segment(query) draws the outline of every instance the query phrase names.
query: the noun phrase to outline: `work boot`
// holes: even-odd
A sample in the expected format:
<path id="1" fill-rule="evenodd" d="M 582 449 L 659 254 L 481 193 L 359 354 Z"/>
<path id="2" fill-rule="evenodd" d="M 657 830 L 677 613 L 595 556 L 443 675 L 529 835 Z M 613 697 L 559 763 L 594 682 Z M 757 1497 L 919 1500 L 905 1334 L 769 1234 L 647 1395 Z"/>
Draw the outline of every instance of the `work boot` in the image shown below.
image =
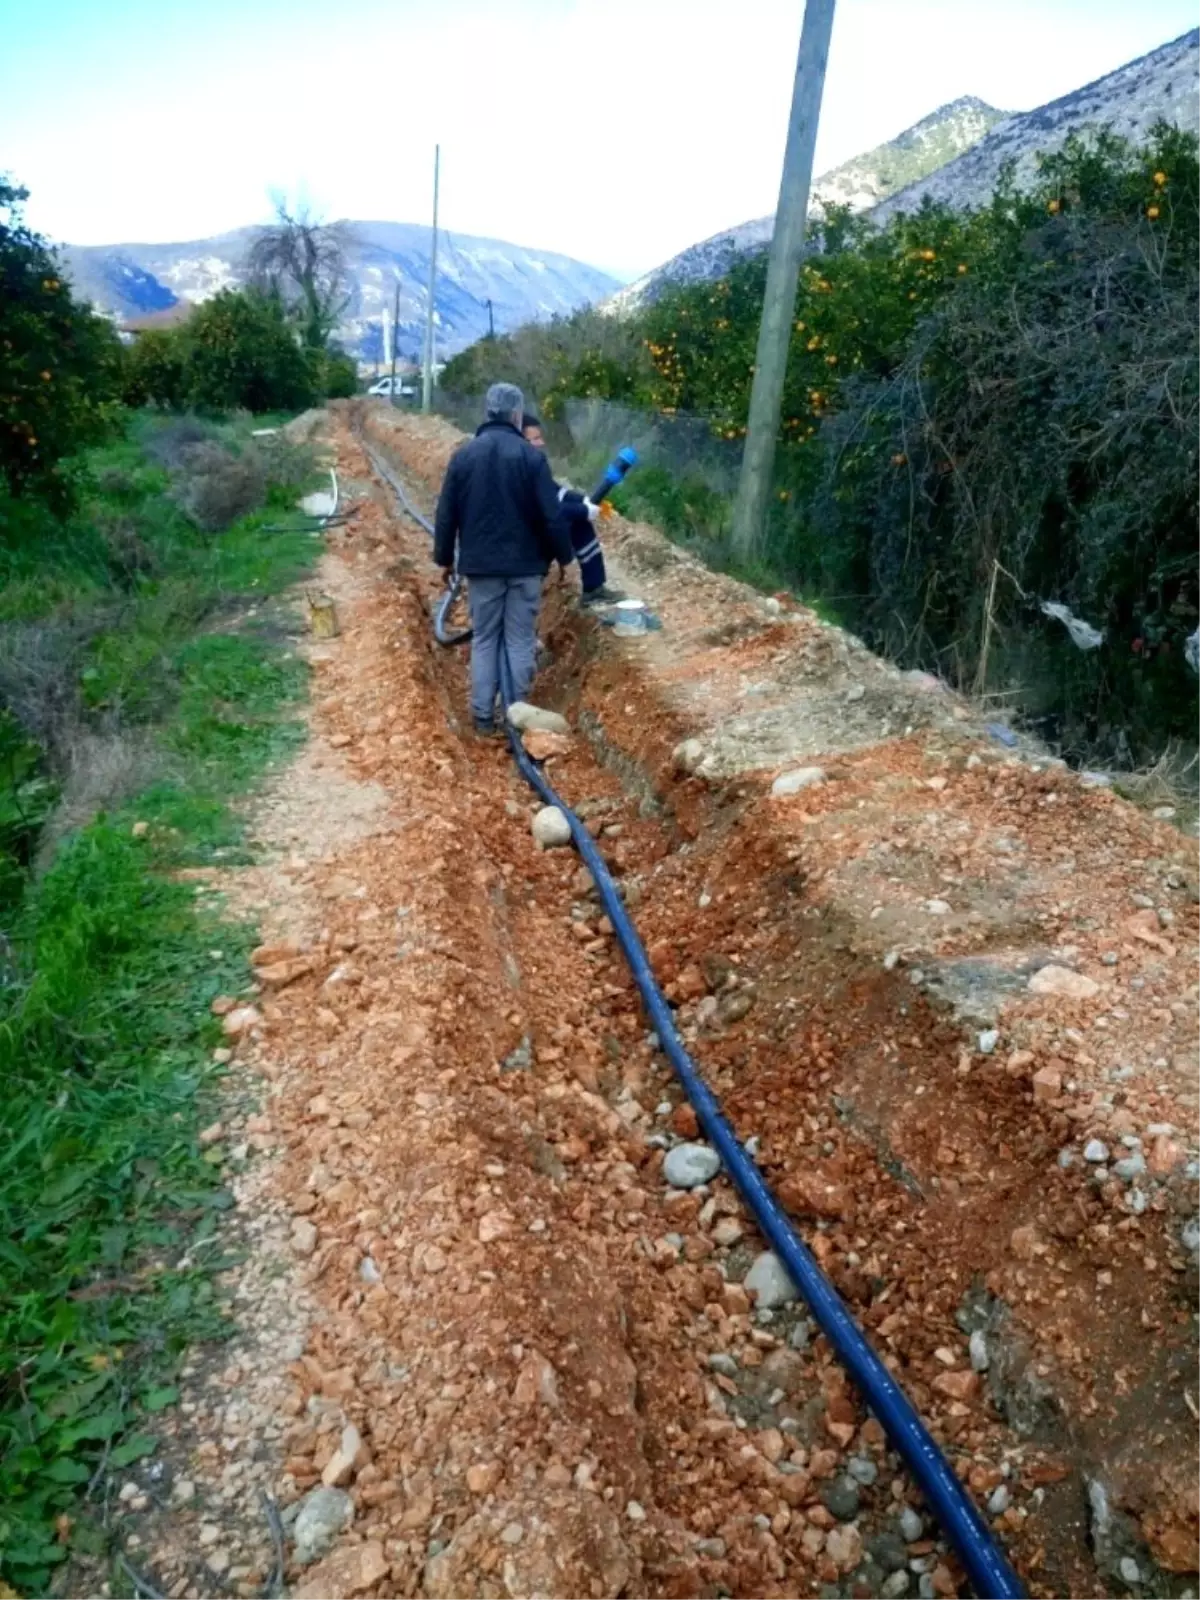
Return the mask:
<path id="1" fill-rule="evenodd" d="M 499 728 L 493 720 L 473 717 L 472 721 L 474 733 L 479 739 L 495 739 L 503 736 L 503 730 Z"/>
<path id="2" fill-rule="evenodd" d="M 600 607 L 614 605 L 628 597 L 625 592 L 605 584 L 596 589 L 585 592 L 581 598 L 581 606 L 585 608 Z"/>

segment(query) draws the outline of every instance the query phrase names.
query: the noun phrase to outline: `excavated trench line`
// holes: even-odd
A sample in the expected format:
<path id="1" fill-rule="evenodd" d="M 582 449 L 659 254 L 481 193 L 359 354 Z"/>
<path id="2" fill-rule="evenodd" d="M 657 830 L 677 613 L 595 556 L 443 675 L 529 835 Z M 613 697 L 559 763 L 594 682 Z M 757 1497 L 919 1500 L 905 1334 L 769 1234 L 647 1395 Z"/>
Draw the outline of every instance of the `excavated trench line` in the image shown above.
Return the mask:
<path id="1" fill-rule="evenodd" d="M 1076 1544 L 1074 1554 L 1070 1547 L 1087 1531 L 1085 1516 L 1077 1509 L 1078 1501 L 1073 1497 L 1081 1491 L 1074 1489 L 1074 1484 L 1079 1484 L 1082 1491 L 1089 1493 L 1086 1474 L 1094 1471 L 1098 1453 L 1102 1465 L 1107 1453 L 1113 1453 L 1112 1430 L 1088 1433 L 1090 1424 L 1087 1404 L 1082 1409 L 1080 1420 L 1068 1423 L 1065 1434 L 1061 1423 L 1055 1423 L 1042 1406 L 1040 1413 L 1037 1398 L 1040 1381 L 1033 1378 L 1033 1368 L 1039 1364 L 1032 1361 L 1027 1350 L 1012 1372 L 1007 1371 L 1007 1357 L 1000 1364 L 1006 1371 L 996 1372 L 997 1361 L 993 1360 L 993 1370 L 985 1380 L 996 1397 L 1002 1384 L 1010 1379 L 1013 1392 L 1009 1397 L 1010 1422 L 1028 1402 L 1029 1416 L 1026 1420 L 1024 1437 L 1031 1438 L 1031 1444 L 1023 1444 L 1021 1428 L 1017 1432 L 1017 1456 L 1024 1455 L 1023 1469 L 1028 1468 L 1033 1482 L 1049 1486 L 1035 1491 L 1035 1504 L 1030 1506 L 1030 1519 L 1023 1531 L 1019 1525 L 1008 1523 L 1009 1531 L 1031 1533 L 1036 1540 L 1037 1510 L 1041 1495 L 1046 1497 L 1043 1513 L 1047 1518 L 1047 1526 L 1042 1539 L 1060 1537 L 1065 1549 L 1058 1568 L 1060 1576 L 1051 1583 L 1051 1592 L 1091 1592 L 1096 1585 L 1096 1577 L 1085 1575 L 1090 1564 L 1090 1553 L 1084 1553 Z M 914 1126 L 919 1126 L 908 1113 L 896 1120 L 896 1103 L 887 1104 L 887 1095 L 898 1090 L 907 1097 L 912 1114 L 921 1113 L 921 1102 L 912 1100 L 911 1087 L 906 1091 L 901 1088 L 902 1078 L 898 1084 L 886 1058 L 882 1064 L 883 1075 L 879 1084 L 862 1077 L 861 1070 L 857 1070 L 857 1105 L 848 1102 L 839 1112 L 848 1127 L 853 1127 L 857 1136 L 866 1135 L 874 1140 L 873 1156 L 895 1172 L 901 1183 L 907 1183 L 912 1191 L 919 1196 L 925 1208 L 925 1222 L 921 1225 L 927 1229 L 931 1220 L 935 1226 L 934 1238 L 938 1237 L 935 1229 L 947 1226 L 946 1210 L 953 1205 L 944 1194 L 939 1201 L 937 1178 L 933 1179 L 933 1193 L 927 1172 L 914 1177 L 911 1168 L 911 1155 L 906 1157 L 910 1170 L 906 1170 L 905 1162 L 893 1157 L 889 1149 L 889 1120 L 893 1140 L 897 1140 L 902 1148 L 907 1143 L 911 1151 Z M 592 642 L 596 636 L 594 630 L 577 622 L 561 618 L 554 622 L 552 612 L 552 629 L 551 640 L 562 659 L 552 672 L 552 682 L 557 683 L 561 691 L 572 696 L 587 696 L 590 705 L 603 712 L 603 722 L 609 738 L 616 737 L 625 748 L 639 749 L 639 738 L 625 739 L 620 715 L 620 701 L 630 695 L 631 685 L 627 673 L 622 678 L 622 669 L 614 666 L 608 654 L 602 649 L 598 654 Z M 720 806 L 713 812 L 711 802 L 705 802 L 708 806 L 707 820 L 698 817 L 694 809 L 689 813 L 686 806 L 681 809 L 678 803 L 680 797 L 677 791 L 668 810 L 673 811 L 678 843 L 679 837 L 695 837 L 697 841 L 693 848 L 697 855 L 706 852 L 707 870 L 711 870 L 724 848 L 731 862 L 739 858 L 745 861 L 748 849 L 753 856 L 752 842 L 746 839 L 745 816 L 737 813 L 746 811 L 744 807 L 726 805 L 723 812 Z M 1012 1093 L 1000 1084 L 1002 1105 L 990 1085 L 973 1086 L 974 1082 L 965 1083 L 953 1072 L 942 1083 L 951 1103 L 961 1101 L 964 1114 L 959 1119 L 965 1123 L 982 1111 L 986 1118 L 1008 1120 L 1011 1114 L 1007 1101 Z M 840 987 L 847 983 L 844 974 L 847 967 L 861 966 L 861 962 L 855 962 L 852 947 L 854 935 L 851 929 L 839 937 L 835 927 L 823 930 L 833 936 L 835 956 L 842 952 L 835 963 L 826 962 L 824 976 L 828 977 L 830 967 L 840 965 L 844 975 L 836 980 Z M 1167 1379 L 1173 1384 L 1178 1381 L 1178 1374 L 1168 1370 L 1173 1362 L 1178 1367 L 1177 1357 L 1170 1349 L 1170 1340 L 1163 1362 L 1156 1368 L 1151 1366 L 1148 1376 L 1153 1386 L 1152 1408 L 1160 1409 L 1169 1397 L 1156 1398 Z M 746 1092 L 737 1080 L 729 1080 L 727 1066 L 725 1071 L 718 1073 L 718 1082 L 725 1082 L 730 1098 L 731 1107 L 736 1109 L 739 1123 L 744 1130 L 746 1109 L 752 1109 L 755 1102 L 746 1100 Z M 999 1350 L 1003 1342 L 1001 1329 L 996 1320 L 999 1315 L 1009 1316 L 1002 1302 L 991 1299 L 985 1294 L 981 1303 L 984 1307 L 979 1314 L 984 1321 L 991 1316 L 989 1339 L 995 1338 L 995 1348 Z M 1142 1307 L 1141 1316 L 1143 1326 L 1151 1326 L 1157 1321 L 1159 1326 L 1169 1328 L 1170 1302 L 1155 1296 L 1152 1305 Z M 668 745 L 682 733 L 689 732 L 685 724 L 663 727 L 660 707 L 658 725 L 652 729 L 654 746 L 661 749 L 664 744 Z M 956 1223 L 960 1231 L 967 1229 L 957 1244 L 960 1249 L 973 1237 L 976 1241 L 975 1249 L 982 1236 L 977 1228 L 972 1235 L 970 1224 L 971 1214 L 968 1210 L 965 1220 L 961 1218 Z M 887 1306 L 881 1306 L 873 1325 L 882 1325 L 892 1347 L 896 1347 L 888 1325 L 895 1320 Z M 1080 1456 L 1081 1465 L 1071 1469 L 1070 1481 L 1064 1481 L 1064 1471 L 1058 1463 L 1065 1454 L 1069 1459 L 1073 1451 Z M 934 1323 L 949 1311 L 949 1303 L 941 1301 L 935 1312 L 933 1301 L 927 1306 L 927 1318 Z M 973 1483 L 977 1472 L 981 1474 L 980 1485 L 985 1491 L 990 1487 L 991 1469 L 982 1464 L 971 1469 Z M 879 980 L 871 979 L 875 989 L 896 994 L 896 981 L 884 974 Z M 958 1438 L 976 1439 L 976 1423 L 967 1421 L 967 1433 L 962 1435 L 962 1416 L 950 1420 L 960 1430 Z M 651 727 L 643 711 L 639 720 L 635 719 L 641 745 L 644 750 L 647 729 Z M 1137 1419 L 1136 1412 L 1126 1411 L 1124 1419 L 1117 1417 L 1118 1432 L 1122 1424 L 1128 1432 L 1132 1421 L 1135 1426 Z M 659 908 L 655 906 L 642 913 L 650 919 L 653 933 L 655 923 L 662 926 Z M 785 866 L 791 853 L 779 851 L 770 870 L 776 871 Z M 771 1086 L 761 1067 L 755 1064 L 759 1088 L 766 1087 L 769 1091 Z M 988 1458 L 980 1437 L 973 1459 L 983 1463 Z M 1011 1178 L 998 1190 L 1001 1197 L 1013 1195 L 1012 1182 Z M 866 1011 L 880 1016 L 877 998 L 867 1001 Z M 1062 1379 L 1065 1385 L 1070 1375 L 1064 1362 L 1063 1372 L 1053 1374 L 1055 1380 Z M 1070 1312 L 1077 1297 L 1072 1289 L 1063 1311 Z M 956 1400 L 950 1407 L 960 1413 L 969 1409 Z M 1042 1160 L 1037 1153 L 1038 1147 L 1036 1137 L 1031 1152 L 1032 1159 Z M 817 1010 L 820 1010 L 821 997 L 814 989 L 815 979 L 809 982 L 809 990 L 818 994 Z M 930 1208 L 936 1204 L 941 1214 L 940 1223 L 936 1213 L 930 1217 Z M 1146 1559 L 1144 1546 L 1136 1552 L 1144 1564 Z M 828 1066 L 828 1058 L 819 1053 L 815 1059 Z M 951 1389 L 942 1390 L 939 1382 L 936 1387 L 939 1395 L 950 1393 Z M 657 966 L 658 962 L 653 943 L 650 952 Z M 1098 1532 L 1094 1525 L 1090 1534 L 1094 1543 Z M 1114 1467 L 1123 1469 L 1123 1462 L 1118 1458 L 1114 1463 Z M 1072 1491 L 1064 1500 L 1060 1487 Z M 1019 1293 L 1015 1298 L 1017 1311 L 1021 1311 Z M 872 1067 L 871 1078 L 880 1076 L 878 1070 Z M 1046 1382 L 1040 1382 L 1040 1391 L 1045 1392 L 1047 1388 Z M 994 1270 L 987 1282 L 991 1283 L 997 1278 Z M 953 1284 L 955 1274 L 948 1271 L 947 1276 Z M 1010 1199 L 1006 1203 L 1011 1215 L 1013 1206 Z M 906 1004 L 900 1004 L 901 1013 L 909 1009 Z M 1029 1302 L 1034 1298 L 1026 1291 L 1025 1300 Z M 633 711 L 633 706 L 625 705 L 625 713 Z M 777 1104 L 774 1095 L 769 1095 L 770 1103 Z M 1161 1283 L 1149 1285 L 1154 1289 L 1162 1288 Z M 1028 1369 L 1029 1377 L 1022 1376 L 1022 1369 Z M 1165 1322 L 1162 1308 L 1165 1303 L 1167 1316 Z M 1050 1409 L 1051 1414 L 1056 1409 L 1052 1399 Z M 751 1128 L 757 1127 L 762 1123 L 751 1122 Z M 1155 1200 L 1152 1204 L 1160 1210 L 1159 1201 Z M 851 970 L 851 991 L 855 981 Z M 940 1033 L 943 1037 L 948 1031 L 941 1027 Z M 916 1093 L 920 1095 L 922 1085 L 917 1085 Z M 956 1135 L 942 1135 L 943 1141 Z M 949 1242 L 953 1246 L 955 1236 L 949 1236 Z M 827 1242 L 818 1237 L 816 1243 L 821 1244 Z M 1068 1392 L 1068 1400 L 1078 1398 Z M 1075 1471 L 1085 1476 L 1073 1478 Z M 945 1425 L 939 1418 L 939 1431 Z M 1051 1508 L 1056 1508 L 1053 1517 L 1049 1515 Z M 728 1051 L 723 1049 L 722 1054 L 728 1059 Z M 1069 1195 L 1064 1193 L 1064 1202 L 1069 1201 Z M 1060 1265 L 1066 1267 L 1068 1263 L 1065 1258 Z M 839 1236 L 835 1231 L 833 1236 L 835 1243 Z M 936 1337 L 931 1330 L 930 1343 Z M 780 1074 L 774 1073 L 775 1080 L 780 1080 Z M 985 1091 L 980 1101 L 980 1087 Z M 719 838 L 720 843 L 713 843 L 714 837 Z M 939 1163 L 944 1158 L 939 1150 Z M 965 1383 L 961 1388 L 965 1396 L 966 1388 Z M 1089 1468 L 1087 1464 L 1089 1459 L 1094 1464 Z M 960 1287 L 957 1293 L 961 1293 L 962 1281 L 960 1277 Z M 985 1262 L 988 1255 L 981 1251 Z M 1038 1458 L 1039 1448 L 1041 1453 L 1041 1465 Z M 828 1078 L 830 1073 L 826 1070 L 824 1076 Z M 1177 1399 L 1183 1399 L 1176 1390 Z M 889 1079 L 893 1080 L 889 1091 Z M 1018 1337 L 1016 1345 L 1022 1344 Z M 1096 1549 L 1097 1557 L 1102 1553 Z M 1032 1131 L 1037 1134 L 1036 1125 Z M 1056 1186 L 1061 1180 L 1055 1179 Z M 1148 1221 L 1155 1222 L 1152 1216 Z M 844 1243 L 839 1247 L 845 1249 Z"/>
<path id="2" fill-rule="evenodd" d="M 779 1201 L 740 1142 L 682 1044 L 635 927 L 624 908 L 607 865 L 583 825 L 525 751 L 517 731 L 509 727 L 509 741 L 518 769 L 547 805 L 556 806 L 567 818 L 576 848 L 591 873 L 661 1045 L 698 1116 L 698 1120 L 760 1228 L 804 1296 L 817 1321 L 913 1475 L 955 1549 L 977 1596 L 1021 1596 L 1024 1590 L 979 1513 L 899 1385 L 871 1347 L 840 1296 L 795 1231 Z M 374 467 L 394 489 L 406 513 L 432 537 L 433 526 L 413 508 L 399 479 L 369 447 L 365 447 Z M 435 634 L 442 645 L 460 642 L 446 636 L 444 604 L 435 615 Z M 502 661 L 503 696 L 506 706 L 512 698 L 505 665 Z"/>

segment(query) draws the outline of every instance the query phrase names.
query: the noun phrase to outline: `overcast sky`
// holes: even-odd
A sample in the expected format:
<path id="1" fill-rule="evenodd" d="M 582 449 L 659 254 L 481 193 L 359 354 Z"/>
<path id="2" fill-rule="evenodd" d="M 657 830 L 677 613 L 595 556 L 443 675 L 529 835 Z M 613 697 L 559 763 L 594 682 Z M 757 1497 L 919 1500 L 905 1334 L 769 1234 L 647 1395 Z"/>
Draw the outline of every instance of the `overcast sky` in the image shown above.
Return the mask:
<path id="1" fill-rule="evenodd" d="M 53 238 L 79 243 L 189 240 L 265 218 L 272 186 L 303 193 L 327 216 L 425 222 L 430 212 L 433 145 L 442 146 L 442 221 L 448 229 L 561 252 L 631 278 L 707 235 L 775 209 L 803 0 L 356 0 L 54 0 L 0 0 L 0 166 L 30 189 L 29 220 Z M 1195 25 L 1193 0 L 839 0 L 816 159 L 819 172 L 890 137 L 946 101 L 970 93 L 1005 109 L 1029 109 L 1096 78 Z"/>

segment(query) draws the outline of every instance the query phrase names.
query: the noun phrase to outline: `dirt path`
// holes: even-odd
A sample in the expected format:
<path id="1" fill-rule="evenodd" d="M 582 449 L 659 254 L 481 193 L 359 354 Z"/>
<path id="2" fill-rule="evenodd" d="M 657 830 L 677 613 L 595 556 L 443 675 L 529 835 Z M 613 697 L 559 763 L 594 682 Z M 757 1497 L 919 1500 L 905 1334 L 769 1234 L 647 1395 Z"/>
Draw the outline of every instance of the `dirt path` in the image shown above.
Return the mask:
<path id="1" fill-rule="evenodd" d="M 257 1013 L 238 1048 L 239 1095 L 263 1089 L 260 1111 L 234 1099 L 224 1129 L 249 1259 L 229 1277 L 245 1330 L 217 1363 L 196 1362 L 168 1447 L 126 1495 L 129 1559 L 166 1594 L 261 1594 L 278 1557 L 259 1489 L 278 1499 L 292 1595 L 955 1594 L 960 1578 L 884 1441 L 795 1301 L 757 1311 L 742 1282 L 762 1245 L 723 1178 L 692 1192 L 664 1185 L 663 1153 L 693 1131 L 573 852 L 536 850 L 528 824 L 536 805 L 503 749 L 463 737 L 463 661 L 431 643 L 425 535 L 395 518 L 341 414 L 334 434 L 342 472 L 367 495 L 326 556 L 322 579 L 343 620 L 339 638 L 314 647 L 312 739 L 258 809 L 264 864 L 223 886 L 264 925 Z M 554 663 L 538 692 L 585 733 L 550 769 L 609 857 L 697 1057 L 802 1227 L 1041 1594 L 1182 1593 L 1195 1566 L 1194 1265 L 1180 1230 L 1194 1213 L 1193 869 L 1177 835 L 1057 771 L 981 748 L 960 707 L 894 675 L 835 634 L 687 565 L 645 529 L 610 529 L 615 558 L 664 618 L 664 633 L 627 648 L 556 597 L 547 618 Z M 426 492 L 453 438 L 437 423 L 393 433 L 375 437 Z M 790 797 L 773 797 L 760 769 L 820 756 L 824 779 Z M 1076 997 L 1030 993 L 1028 976 L 1050 965 L 1086 978 Z M 1093 1139 L 1113 1146 L 1105 1163 L 1084 1158 Z"/>

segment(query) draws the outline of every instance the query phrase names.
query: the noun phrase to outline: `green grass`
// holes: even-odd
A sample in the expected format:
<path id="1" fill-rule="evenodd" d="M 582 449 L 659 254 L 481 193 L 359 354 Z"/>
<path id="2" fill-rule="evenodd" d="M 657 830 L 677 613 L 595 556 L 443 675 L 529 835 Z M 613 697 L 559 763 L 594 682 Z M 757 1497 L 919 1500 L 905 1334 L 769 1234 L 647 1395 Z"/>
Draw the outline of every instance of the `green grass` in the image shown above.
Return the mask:
<path id="1" fill-rule="evenodd" d="M 63 841 L 40 878 L 30 872 L 38 830 L 58 792 L 36 745 L 0 716 L 0 1077 L 5 1091 L 0 1126 L 0 1574 L 22 1594 L 45 1593 L 55 1566 L 74 1552 L 103 1554 L 106 1536 L 98 1510 L 111 1476 L 154 1450 L 153 1415 L 176 1400 L 173 1378 L 181 1350 L 229 1328 L 213 1273 L 223 1265 L 218 1217 L 233 1202 L 197 1132 L 216 1115 L 218 1074 L 210 1053 L 221 1037 L 210 1001 L 246 986 L 252 929 L 220 921 L 175 874 L 181 866 L 247 858 L 236 798 L 299 741 L 306 670 L 286 646 L 287 618 L 271 597 L 307 572 L 322 547 L 291 515 L 283 495 L 219 535 L 199 535 L 166 497 L 167 475 L 146 461 L 136 429 L 128 440 L 92 456 L 82 508 L 64 525 L 23 507 L 23 524 L 0 553 L 0 623 L 71 619 L 91 631 L 79 683 L 85 716 L 133 724 L 157 746 L 163 778 Z M 115 581 L 103 538 L 105 518 L 127 517 L 154 559 L 149 575 Z M 283 521 L 293 531 L 266 534 L 263 524 Z"/>

